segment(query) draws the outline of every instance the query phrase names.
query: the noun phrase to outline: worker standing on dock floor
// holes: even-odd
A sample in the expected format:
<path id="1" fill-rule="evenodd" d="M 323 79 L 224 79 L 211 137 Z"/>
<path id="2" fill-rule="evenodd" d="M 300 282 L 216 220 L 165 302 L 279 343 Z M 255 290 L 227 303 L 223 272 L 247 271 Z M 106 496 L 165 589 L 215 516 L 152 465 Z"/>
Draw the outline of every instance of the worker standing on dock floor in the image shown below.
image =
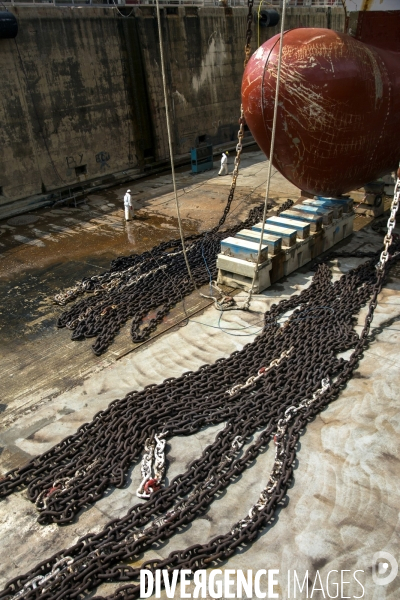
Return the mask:
<path id="1" fill-rule="evenodd" d="M 222 154 L 221 163 L 221 167 L 219 172 L 218 175 L 227 175 L 228 173 L 228 156 L 229 152 L 227 150 L 226 154 L 224 151 Z"/>
<path id="2" fill-rule="evenodd" d="M 124 197 L 125 218 L 126 221 L 131 221 L 134 215 L 132 203 L 131 191 L 132 190 L 128 189 Z"/>

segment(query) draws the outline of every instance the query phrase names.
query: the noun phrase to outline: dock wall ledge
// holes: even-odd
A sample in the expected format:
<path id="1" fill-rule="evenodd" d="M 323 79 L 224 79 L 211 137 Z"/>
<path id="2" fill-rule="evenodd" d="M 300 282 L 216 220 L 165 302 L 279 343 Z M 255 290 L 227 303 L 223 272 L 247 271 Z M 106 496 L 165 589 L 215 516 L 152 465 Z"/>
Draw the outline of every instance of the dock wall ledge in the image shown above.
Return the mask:
<path id="1" fill-rule="evenodd" d="M 155 7 L 151 5 L 82 7 L 45 5 L 24 6 L 7 4 L 7 8 L 18 18 L 18 36 L 14 39 L 0 39 L 0 219 L 60 200 L 63 196 L 99 185 L 112 185 L 146 173 L 168 161 L 168 147 L 162 86 Z M 173 152 L 181 163 L 189 162 L 189 149 L 208 142 L 219 148 L 235 146 L 237 136 L 247 7 L 169 6 L 161 7 L 170 108 L 173 125 Z M 287 9 L 287 27 L 328 27 L 344 32 L 345 19 L 344 10 L 339 7 L 293 7 Z M 269 29 L 260 27 L 260 44 L 279 31 L 279 26 Z M 256 28 L 253 37 L 253 49 L 257 44 L 258 34 Z"/>

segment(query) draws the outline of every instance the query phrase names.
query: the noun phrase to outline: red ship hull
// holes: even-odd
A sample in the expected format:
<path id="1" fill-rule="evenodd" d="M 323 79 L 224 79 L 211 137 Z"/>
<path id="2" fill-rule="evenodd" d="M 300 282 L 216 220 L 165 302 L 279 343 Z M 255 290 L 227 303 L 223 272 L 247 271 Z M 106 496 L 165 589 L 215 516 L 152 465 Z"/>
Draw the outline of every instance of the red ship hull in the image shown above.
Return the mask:
<path id="1" fill-rule="evenodd" d="M 324 29 L 303 29 L 288 30 L 284 35 L 276 134 L 273 164 L 288 180 L 301 189 L 315 195 L 336 196 L 357 188 L 393 170 L 400 160 L 400 53 L 366 44 L 347 35 Z M 242 85 L 242 100 L 246 121 L 256 141 L 268 157 L 270 149 L 280 34 L 265 42 L 252 56 L 245 70 Z"/>

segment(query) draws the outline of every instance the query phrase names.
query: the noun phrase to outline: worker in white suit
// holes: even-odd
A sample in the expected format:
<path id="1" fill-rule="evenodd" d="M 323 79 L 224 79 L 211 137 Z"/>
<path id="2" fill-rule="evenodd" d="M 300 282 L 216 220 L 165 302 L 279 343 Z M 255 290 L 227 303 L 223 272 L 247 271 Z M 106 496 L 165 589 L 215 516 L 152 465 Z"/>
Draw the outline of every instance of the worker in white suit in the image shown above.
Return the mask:
<path id="1" fill-rule="evenodd" d="M 124 197 L 125 218 L 126 221 L 131 221 L 134 215 L 133 207 L 131 194 L 131 190 L 129 189 L 128 189 Z"/>
<path id="2" fill-rule="evenodd" d="M 221 167 L 219 172 L 218 175 L 227 175 L 228 173 L 228 157 L 229 151 L 222 153 L 221 163 Z"/>

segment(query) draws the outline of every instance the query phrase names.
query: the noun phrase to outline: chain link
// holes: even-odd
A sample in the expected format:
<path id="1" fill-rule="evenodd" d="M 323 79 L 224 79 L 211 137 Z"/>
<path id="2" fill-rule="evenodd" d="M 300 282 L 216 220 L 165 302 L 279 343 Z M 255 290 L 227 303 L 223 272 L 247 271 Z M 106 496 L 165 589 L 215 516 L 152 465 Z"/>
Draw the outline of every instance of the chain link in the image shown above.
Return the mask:
<path id="1" fill-rule="evenodd" d="M 149 498 L 152 493 L 160 489 L 165 469 L 165 459 L 164 450 L 166 442 L 165 437 L 167 432 L 154 436 L 155 442 L 150 438 L 147 439 L 145 443 L 145 453 L 142 460 L 142 468 L 141 466 L 142 480 L 136 494 L 140 498 Z"/>
<path id="2" fill-rule="evenodd" d="M 393 200 L 391 206 L 391 210 L 389 218 L 387 224 L 387 232 L 384 239 L 384 248 L 380 255 L 380 259 L 376 266 L 378 273 L 382 273 L 387 262 L 389 258 L 389 248 L 393 241 L 393 231 L 396 225 L 396 215 L 398 210 L 400 198 L 400 172 L 398 175 L 394 191 Z"/>
<path id="3" fill-rule="evenodd" d="M 96 340 L 92 347 L 95 354 L 100 355 L 108 348 L 121 328 L 128 319 L 132 318 L 131 333 L 132 341 L 138 343 L 146 340 L 176 304 L 196 288 L 208 282 L 210 277 L 215 278 L 217 273 L 216 260 L 222 238 L 235 235 L 240 229 L 250 227 L 258 221 L 263 214 L 260 208 L 250 211 L 248 219 L 224 232 L 220 232 L 230 211 L 235 192 L 243 147 L 245 120 L 243 107 L 241 104 L 239 123 L 238 140 L 231 185 L 226 205 L 218 223 L 211 231 L 186 238 L 187 248 L 185 247 L 192 277 L 186 273 L 184 256 L 181 239 L 163 243 L 149 252 L 127 257 L 120 257 L 112 261 L 110 270 L 100 275 L 84 279 L 66 291 L 58 293 L 54 298 L 54 302 L 63 306 L 86 294 L 91 294 L 93 298 L 85 298 L 79 301 L 70 309 L 61 314 L 57 322 L 57 327 L 65 327 L 73 331 L 72 340 L 95 337 Z M 245 66 L 249 60 L 253 18 L 253 0 L 248 0 L 248 9 L 245 54 Z M 145 326 L 145 320 L 153 310 L 158 310 Z"/>
<path id="4" fill-rule="evenodd" d="M 172 552 L 165 560 L 148 561 L 140 568 L 192 569 L 204 568 L 250 544 L 272 519 L 290 484 L 299 436 L 309 421 L 334 399 L 351 376 L 366 345 L 378 294 L 383 284 L 385 271 L 377 276 L 375 268 L 376 258 L 372 258 L 332 283 L 330 268 L 324 263 L 319 265 L 310 286 L 299 294 L 272 306 L 266 314 L 263 332 L 241 351 L 198 370 L 130 394 L 114 402 L 76 433 L 21 468 L 10 472 L 0 483 L 0 493 L 4 496 L 28 484 L 28 497 L 34 501 L 60 479 L 76 476 L 62 494 L 50 494 L 37 519 L 41 522 L 69 523 L 83 507 L 95 503 L 111 486 L 123 486 L 129 470 L 145 449 L 142 489 L 148 483 L 146 501 L 132 507 L 125 516 L 110 523 L 99 533 L 86 535 L 73 546 L 57 553 L 25 574 L 10 581 L 0 595 L 2 600 L 18 597 L 28 600 L 68 600 L 86 594 L 105 581 L 131 582 L 111 596 L 109 600 L 132 600 L 139 597 L 138 581 L 140 570 L 129 565 L 156 544 L 169 538 L 202 514 L 219 495 L 248 468 L 274 438 L 276 447 L 274 467 L 259 500 L 247 515 L 225 533 L 204 544 Z M 194 462 L 164 488 L 159 485 L 164 474 L 166 441 L 176 435 L 190 435 L 204 426 L 225 422 L 225 427 Z M 359 337 L 354 330 L 352 318 L 370 298 L 364 329 Z M 354 352 L 348 361 L 336 358 L 336 354 L 352 348 Z M 395 242 L 387 267 L 394 263 L 400 243 Z M 96 458 L 96 448 L 102 448 L 103 454 L 95 468 L 90 468 Z M 39 584 L 46 576 L 50 587 L 43 594 Z M 56 566 L 65 556 L 74 561 L 68 565 Z M 279 319 L 290 311 L 285 326 L 280 326 Z M 157 468 L 155 457 L 157 443 L 159 464 Z"/>
<path id="5" fill-rule="evenodd" d="M 94 420 L 24 467 L 12 471 L 0 480 L 0 494 L 5 496 L 28 484 L 28 496 L 40 506 L 39 522 L 68 523 L 84 507 L 97 501 L 109 487 L 123 485 L 128 471 L 144 445 L 148 456 L 144 463 L 142 488 L 149 492 L 146 503 L 133 506 L 125 517 L 112 521 L 100 533 L 86 535 L 70 548 L 58 553 L 24 575 L 10 580 L 0 598 L 67 599 L 88 592 L 105 580 L 133 581 L 111 596 L 109 600 L 129 600 L 139 597 L 138 578 L 141 570 L 124 565 L 161 540 L 166 539 L 204 512 L 218 494 L 250 466 L 272 437 L 276 446 L 275 462 L 266 487 L 249 513 L 226 533 L 205 544 L 173 552 L 164 561 L 148 561 L 141 568 L 196 569 L 232 555 L 237 549 L 252 543 L 259 533 L 272 519 L 290 484 L 299 435 L 308 422 L 336 397 L 355 369 L 366 345 L 377 301 L 388 267 L 400 257 L 400 241 L 395 241 L 383 269 L 376 273 L 374 257 L 332 283 L 330 270 L 325 263 L 319 264 L 310 287 L 299 294 L 272 306 L 266 314 L 263 332 L 255 341 L 230 357 L 157 385 L 150 385 L 141 392 L 133 392 L 96 415 Z M 159 486 L 164 473 L 165 460 L 164 449 L 167 436 L 190 435 L 204 426 L 224 422 L 226 426 L 199 458 L 165 488 Z M 354 330 L 351 319 L 369 299 L 369 305 L 364 327 L 359 337 Z M 353 348 L 350 360 L 336 359 L 336 353 Z M 258 438 L 240 455 L 244 443 L 261 430 Z M 281 328 L 277 320 L 288 311 L 292 313 Z M 229 379 L 233 384 L 228 389 L 229 401 L 224 400 Z M 104 457 L 95 456 L 98 447 L 103 449 Z M 329 259 L 349 253 L 331 253 Z"/>
<path id="6" fill-rule="evenodd" d="M 262 367 L 258 370 L 257 375 L 251 376 L 247 380 L 244 384 L 238 384 L 225 392 L 232 396 L 238 392 L 252 385 L 267 374 L 271 369 L 279 365 L 281 361 L 289 356 L 293 349 L 293 347 L 287 351 L 283 351 L 278 359 L 274 359 L 269 365 L 268 367 Z"/>
<path id="7" fill-rule="evenodd" d="M 314 393 L 311 399 L 303 400 L 297 407 L 293 406 L 286 409 L 284 418 L 278 420 L 277 433 L 273 434 L 273 440 L 276 447 L 274 464 L 271 471 L 267 485 L 261 493 L 257 502 L 250 510 L 247 516 L 234 525 L 231 531 L 232 534 L 236 534 L 251 523 L 256 523 L 259 512 L 264 510 L 276 489 L 283 474 L 282 470 L 285 464 L 285 457 L 287 442 L 287 430 L 289 422 L 293 419 L 297 412 L 308 408 L 330 388 L 330 383 L 328 378 L 321 381 L 321 388 Z"/>
<path id="8" fill-rule="evenodd" d="M 366 345 L 378 297 L 390 266 L 400 257 L 400 243 L 392 238 L 399 198 L 398 179 L 380 265 L 375 269 L 376 255 L 332 283 L 330 269 L 326 263 L 319 264 L 310 287 L 272 307 L 265 313 L 263 331 L 254 341 L 229 357 L 158 385 L 150 385 L 140 392 L 132 392 L 96 415 L 93 421 L 20 469 L 13 470 L 0 479 L 0 495 L 5 496 L 27 484 L 30 500 L 44 502 L 38 522 L 69 523 L 83 507 L 96 502 L 110 486 L 122 487 L 131 466 L 143 451 L 141 493 L 147 493 L 146 502 L 133 506 L 124 517 L 112 521 L 99 533 L 86 535 L 70 548 L 57 553 L 28 572 L 11 580 L 0 594 L 0 600 L 23 598 L 27 600 L 67 600 L 83 596 L 105 581 L 131 582 L 110 596 L 107 600 L 133 600 L 140 597 L 139 577 L 141 569 L 196 570 L 225 559 L 252 543 L 274 516 L 290 485 L 299 437 L 309 421 L 337 396 L 354 371 Z M 136 568 L 129 565 L 153 546 L 169 538 L 204 512 L 217 496 L 240 476 L 269 444 L 271 437 L 275 444 L 275 460 L 269 479 L 256 505 L 226 533 L 215 537 L 210 542 L 171 552 L 167 558 L 148 561 Z M 165 446 L 167 439 L 176 435 L 191 435 L 202 427 L 224 422 L 226 426 L 195 461 L 166 487 L 160 488 L 165 468 Z M 128 269 L 135 267 L 139 277 L 155 268 L 153 254 L 116 260 L 113 273 L 120 272 L 115 290 L 126 283 Z M 364 328 L 358 337 L 352 319 L 369 300 Z M 48 492 L 55 483 L 67 480 L 62 494 Z M 105 452 L 96 469 L 92 468 L 99 446 Z M 337 353 L 353 349 L 350 360 L 336 359 Z M 96 301 L 84 307 L 90 316 L 99 308 Z M 278 319 L 290 311 L 285 325 L 280 327 Z M 172 246 L 179 249 L 179 241 L 162 247 L 164 251 Z M 119 302 L 109 300 L 107 306 L 120 306 Z M 111 282 L 109 273 L 102 276 L 105 281 Z M 250 47 L 251 29 L 245 47 Z M 69 316 L 69 320 L 78 319 L 79 314 Z M 329 259 L 341 254 L 332 252 Z M 245 442 L 250 443 L 242 454 Z"/>
<path id="9" fill-rule="evenodd" d="M 77 300 L 78 296 L 86 295 L 60 315 L 57 322 L 57 327 L 66 327 L 73 331 L 71 338 L 75 340 L 95 337 L 96 340 L 92 347 L 95 354 L 99 355 L 105 352 L 127 320 L 131 318 L 131 335 L 133 342 L 137 343 L 145 341 L 174 306 L 194 289 L 191 281 L 187 274 L 180 239 L 162 243 L 151 251 L 142 254 L 118 258 L 112 261 L 110 270 L 100 275 L 85 279 L 79 284 L 54 298 L 61 305 Z M 219 231 L 229 211 L 234 192 L 234 186 L 220 223 L 213 231 L 187 238 L 187 254 L 190 260 L 192 274 L 197 286 L 207 283 L 210 277 L 216 278 L 217 272 L 216 262 L 221 240 L 225 237 L 236 234 L 240 229 L 251 227 L 262 218 L 262 207 L 256 207 L 250 211 L 247 220 L 223 232 Z M 154 310 L 154 316 L 148 318 Z"/>

